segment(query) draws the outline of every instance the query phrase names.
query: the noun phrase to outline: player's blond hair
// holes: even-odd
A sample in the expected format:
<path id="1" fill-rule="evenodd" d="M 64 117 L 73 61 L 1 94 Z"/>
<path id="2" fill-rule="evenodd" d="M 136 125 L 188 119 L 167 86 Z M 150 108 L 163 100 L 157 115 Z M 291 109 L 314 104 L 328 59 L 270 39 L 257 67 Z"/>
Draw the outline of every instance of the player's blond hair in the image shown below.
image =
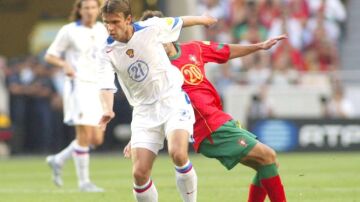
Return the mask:
<path id="1" fill-rule="evenodd" d="M 76 0 L 74 3 L 72 11 L 69 17 L 69 20 L 72 21 L 76 21 L 81 20 L 81 17 L 80 10 L 82 6 L 82 3 L 85 1 L 89 1 L 87 0 Z M 93 0 L 96 1 L 99 7 L 101 6 L 101 0 Z"/>

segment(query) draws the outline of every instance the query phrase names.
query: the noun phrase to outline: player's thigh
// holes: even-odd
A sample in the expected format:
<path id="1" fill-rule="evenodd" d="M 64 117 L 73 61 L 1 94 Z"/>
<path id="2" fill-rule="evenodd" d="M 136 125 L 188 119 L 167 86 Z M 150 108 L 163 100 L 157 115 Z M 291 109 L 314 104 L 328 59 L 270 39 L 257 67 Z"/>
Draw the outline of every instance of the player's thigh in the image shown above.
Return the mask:
<path id="1" fill-rule="evenodd" d="M 144 148 L 138 148 L 140 147 L 136 148 L 131 148 L 131 154 L 133 166 L 133 174 L 134 180 L 137 185 L 142 185 L 146 183 L 150 177 L 154 161 L 156 157 L 156 154 L 152 151 L 148 149 Z"/>
<path id="2" fill-rule="evenodd" d="M 188 149 L 188 145 L 190 137 L 193 133 L 193 124 L 195 123 L 195 119 L 194 112 L 189 99 L 186 93 L 182 92 L 178 96 L 177 102 L 173 109 L 173 113 L 165 123 L 164 126 L 164 130 L 168 141 L 169 149 L 170 154 L 174 152 L 178 153 L 187 154 Z"/>
<path id="3" fill-rule="evenodd" d="M 169 154 L 173 161 L 176 165 L 181 166 L 185 164 L 188 159 L 188 153 L 189 137 L 189 133 L 187 130 L 181 129 L 177 129 L 172 131 L 171 131 L 169 135 L 167 135 L 168 146 L 168 150 Z"/>
<path id="4" fill-rule="evenodd" d="M 223 125 L 216 131 L 211 135 L 211 140 L 205 139 L 200 145 L 199 152 L 205 156 L 209 158 L 215 158 L 219 160 L 227 169 L 231 169 L 235 166 L 242 161 L 243 158 L 247 156 L 252 149 L 258 142 L 253 135 L 249 132 L 245 130 L 238 127 L 235 121 L 229 121 Z"/>

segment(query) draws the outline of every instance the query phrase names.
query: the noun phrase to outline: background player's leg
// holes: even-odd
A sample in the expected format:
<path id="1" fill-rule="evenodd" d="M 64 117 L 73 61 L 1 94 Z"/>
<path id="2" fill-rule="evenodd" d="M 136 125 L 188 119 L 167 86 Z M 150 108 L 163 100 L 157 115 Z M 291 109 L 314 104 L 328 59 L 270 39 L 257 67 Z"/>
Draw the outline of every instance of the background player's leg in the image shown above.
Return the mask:
<path id="1" fill-rule="evenodd" d="M 242 162 L 254 162 L 254 165 L 259 164 L 254 168 L 257 170 L 258 178 L 260 179 L 255 181 L 254 185 L 258 183 L 259 180 L 261 184 L 266 191 L 269 197 L 272 202 L 285 202 L 286 198 L 284 190 L 278 171 L 276 163 L 276 154 L 274 150 L 267 146 L 259 142 L 254 147 L 248 154 L 246 157 L 242 159 Z"/>
<path id="2" fill-rule="evenodd" d="M 93 128 L 95 127 L 89 126 L 80 125 L 76 126 L 76 134 L 77 142 L 74 143 L 74 147 L 73 156 L 77 173 L 78 179 L 78 184 L 81 191 L 88 192 L 101 192 L 104 190 L 100 188 L 99 188 L 90 182 L 89 171 L 89 150 L 90 150 L 89 146 L 90 146 L 93 134 L 92 133 L 94 129 Z"/>
<path id="3" fill-rule="evenodd" d="M 91 127 L 93 128 L 92 131 L 93 136 L 92 137 L 91 145 L 95 147 L 98 146 L 102 145 L 104 140 L 104 132 L 98 127 Z"/>
<path id="4" fill-rule="evenodd" d="M 144 148 L 131 148 L 131 154 L 133 165 L 133 171 L 134 185 L 133 192 L 135 199 L 139 202 L 158 202 L 158 194 L 155 185 L 150 178 L 151 173 L 152 169 L 153 163 L 156 157 L 156 154 L 149 150 Z"/>
<path id="5" fill-rule="evenodd" d="M 167 135 L 168 141 L 168 150 L 171 157 L 175 165 L 176 175 L 176 181 L 178 189 L 182 195 L 183 201 L 188 202 L 195 202 L 197 197 L 197 176 L 195 171 L 189 159 L 188 154 L 188 147 L 189 133 L 185 130 L 174 130 Z"/>
<path id="6" fill-rule="evenodd" d="M 55 184 L 55 185 L 59 186 L 59 187 L 63 185 L 62 177 L 61 176 L 62 172 L 62 168 L 65 163 L 68 159 L 72 157 L 72 155 L 74 147 L 76 140 L 73 140 L 68 146 L 58 153 L 54 155 L 51 155 L 46 158 L 46 160 L 49 166 L 51 167 L 52 171 L 52 177 Z"/>

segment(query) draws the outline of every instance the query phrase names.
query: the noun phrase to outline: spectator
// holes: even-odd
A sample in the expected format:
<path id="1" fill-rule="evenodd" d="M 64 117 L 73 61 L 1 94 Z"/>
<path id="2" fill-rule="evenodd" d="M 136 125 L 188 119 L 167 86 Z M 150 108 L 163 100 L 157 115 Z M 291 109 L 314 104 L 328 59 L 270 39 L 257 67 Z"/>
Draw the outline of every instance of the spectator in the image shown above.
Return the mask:
<path id="1" fill-rule="evenodd" d="M 234 28 L 234 38 L 238 41 L 245 41 L 251 43 L 255 43 L 266 40 L 267 36 L 267 31 L 265 27 L 261 25 L 261 24 L 257 16 L 255 5 L 253 5 L 248 9 L 250 9 L 247 16 L 245 23 L 238 26 Z"/>
<path id="2" fill-rule="evenodd" d="M 325 14 L 325 18 L 335 23 L 341 23 L 345 22 L 347 16 L 345 8 L 341 0 L 307 0 L 309 5 L 310 13 L 313 15 L 317 15 L 315 14 L 319 12 L 319 10 L 323 10 Z"/>
<path id="3" fill-rule="evenodd" d="M 8 97 L 8 91 L 7 91 L 5 78 L 7 70 L 7 62 L 6 58 L 0 55 L 0 114 L 4 114 L 8 115 L 9 114 Z"/>
<path id="4" fill-rule="evenodd" d="M 226 43 L 228 43 L 232 41 L 230 33 L 229 35 L 230 29 L 228 21 L 227 23 L 228 15 L 229 11 L 228 2 L 227 0 L 202 0 L 200 5 L 199 6 L 199 11 L 200 15 L 205 14 L 209 15 L 218 19 L 218 22 L 210 29 L 206 29 L 205 34 L 206 34 L 206 38 L 207 40 L 216 41 L 220 41 Z"/>
<path id="5" fill-rule="evenodd" d="M 281 12 L 280 4 L 280 0 L 260 0 L 258 4 L 258 16 L 261 23 L 268 29 L 270 29 L 274 20 L 278 18 L 280 16 Z"/>
<path id="6" fill-rule="evenodd" d="M 354 109 L 352 104 L 345 96 L 343 87 L 339 85 L 335 86 L 333 92 L 331 99 L 327 102 L 325 113 L 325 116 L 329 118 L 353 118 L 354 116 Z"/>
<path id="7" fill-rule="evenodd" d="M 229 4 L 230 16 L 229 15 L 230 21 L 232 26 L 235 26 L 240 25 L 245 22 L 246 17 L 247 13 L 247 5 L 246 1 L 248 0 L 230 0 Z"/>
<path id="8" fill-rule="evenodd" d="M 279 85 L 286 86 L 296 84 L 298 83 L 299 76 L 298 72 L 294 69 L 290 61 L 290 57 L 278 57 L 274 62 L 274 69 L 271 76 L 271 84 L 275 85 Z"/>
<path id="9" fill-rule="evenodd" d="M 247 84 L 251 85 L 260 86 L 267 84 L 268 84 L 271 76 L 270 59 L 270 58 L 267 52 L 257 52 L 248 56 L 251 56 L 253 67 L 249 68 L 249 69 L 246 74 L 247 74 Z"/>
<path id="10" fill-rule="evenodd" d="M 29 70 L 29 64 L 27 64 L 26 59 L 16 59 L 18 60 L 13 60 L 10 72 L 7 78 L 7 83 L 10 95 L 10 115 L 14 129 L 14 134 L 12 140 L 11 145 L 13 152 L 20 152 L 23 150 L 25 138 L 27 133 L 27 127 L 26 120 L 28 120 L 27 111 L 28 102 L 27 91 L 27 83 L 32 80 L 32 74 L 31 67 Z"/>
<path id="11" fill-rule="evenodd" d="M 248 116 L 251 118 L 259 118 L 257 119 L 269 118 L 274 116 L 273 111 L 272 103 L 270 99 L 268 97 L 268 88 L 266 85 L 262 85 L 264 86 L 261 86 L 258 93 L 252 96 L 252 101 L 249 103 L 251 103 L 248 108 Z"/>
<path id="12" fill-rule="evenodd" d="M 290 42 L 291 46 L 297 50 L 302 50 L 303 48 L 302 38 L 303 34 L 303 28 L 299 20 L 291 16 L 291 14 L 289 9 L 284 3 L 281 8 L 282 12 L 280 17 L 275 19 L 272 24 L 270 28 L 268 37 L 272 37 L 277 36 L 283 34 L 287 34 L 289 42 Z"/>
<path id="13" fill-rule="evenodd" d="M 37 63 L 33 65 L 34 78 L 28 88 L 28 92 L 30 97 L 31 107 L 31 113 L 33 117 L 30 122 L 30 133 L 28 134 L 29 140 L 28 138 L 29 147 L 32 151 L 41 152 L 49 152 L 50 150 L 53 137 L 52 136 L 52 119 L 51 100 L 55 91 L 54 86 L 50 77 L 50 71 L 43 64 Z"/>

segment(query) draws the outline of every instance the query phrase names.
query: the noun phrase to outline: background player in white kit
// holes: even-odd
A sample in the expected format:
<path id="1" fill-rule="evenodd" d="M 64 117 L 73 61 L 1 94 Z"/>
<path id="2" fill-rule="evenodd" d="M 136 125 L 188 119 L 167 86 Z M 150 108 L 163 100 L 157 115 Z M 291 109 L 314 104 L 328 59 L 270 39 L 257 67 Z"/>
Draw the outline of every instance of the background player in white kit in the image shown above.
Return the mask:
<path id="1" fill-rule="evenodd" d="M 66 148 L 56 155 L 48 156 L 47 161 L 53 172 L 53 181 L 58 186 L 62 186 L 61 169 L 66 160 L 73 156 L 77 173 L 80 191 L 91 192 L 100 192 L 104 190 L 91 183 L 89 176 L 89 145 L 95 146 L 102 144 L 104 134 L 102 130 L 98 127 L 98 123 L 103 113 L 99 96 L 97 77 L 96 54 L 108 36 L 107 32 L 103 24 L 97 21 L 100 9 L 100 2 L 97 0 L 77 0 L 74 5 L 73 18 L 74 22 L 68 24 L 62 27 L 58 34 L 46 53 L 45 60 L 49 63 L 63 68 L 67 76 L 65 80 L 64 91 L 64 122 L 69 125 L 74 125 L 76 130 L 76 139 Z M 64 59 L 61 57 L 64 53 Z"/>
<path id="2" fill-rule="evenodd" d="M 115 89 L 113 82 L 114 72 L 117 73 L 121 86 L 130 104 L 134 106 L 131 127 L 132 132 L 131 145 L 134 185 L 133 193 L 137 201 L 151 202 L 158 201 L 158 195 L 155 186 L 150 178 L 152 166 L 158 152 L 162 148 L 165 136 L 168 142 L 168 151 L 175 165 L 177 186 L 184 201 L 189 202 L 196 201 L 197 191 L 197 177 L 188 157 L 188 140 L 193 131 L 194 115 L 189 98 L 181 89 L 183 78 L 179 70 L 172 66 L 161 43 L 176 41 L 183 26 L 200 25 L 211 25 L 217 21 L 213 18 L 205 16 L 170 18 L 153 18 L 147 21 L 132 23 L 130 6 L 128 0 L 106 0 L 101 10 L 104 23 L 110 35 L 107 45 L 102 54 L 100 69 L 101 92 L 104 114 L 100 123 L 104 128 L 113 116 L 113 93 Z"/>

